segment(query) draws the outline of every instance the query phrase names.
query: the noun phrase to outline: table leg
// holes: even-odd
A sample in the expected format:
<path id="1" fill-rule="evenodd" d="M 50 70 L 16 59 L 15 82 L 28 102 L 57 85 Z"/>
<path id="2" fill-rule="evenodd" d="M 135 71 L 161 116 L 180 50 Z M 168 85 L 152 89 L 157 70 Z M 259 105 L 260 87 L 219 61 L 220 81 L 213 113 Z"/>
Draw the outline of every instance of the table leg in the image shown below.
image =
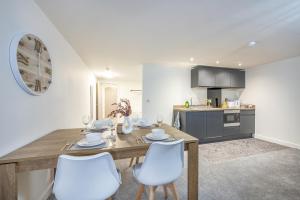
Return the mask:
<path id="1" fill-rule="evenodd" d="M 198 143 L 194 142 L 196 143 L 189 143 L 188 146 L 188 200 L 198 200 L 198 159 L 199 159 L 198 154 Z"/>
<path id="2" fill-rule="evenodd" d="M 17 200 L 17 183 L 16 168 L 16 164 L 14 163 L 10 164 L 6 164 L 0 165 L 0 199 L 11 200 Z"/>

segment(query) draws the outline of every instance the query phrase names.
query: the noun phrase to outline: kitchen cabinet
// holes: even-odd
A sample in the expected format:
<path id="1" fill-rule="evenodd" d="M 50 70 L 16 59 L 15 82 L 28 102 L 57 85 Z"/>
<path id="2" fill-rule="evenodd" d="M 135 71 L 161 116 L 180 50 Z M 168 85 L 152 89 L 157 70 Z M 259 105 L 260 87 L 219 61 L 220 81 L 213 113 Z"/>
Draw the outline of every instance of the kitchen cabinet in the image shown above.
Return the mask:
<path id="1" fill-rule="evenodd" d="M 206 136 L 206 112 L 189 112 L 188 111 L 186 120 L 187 127 L 186 129 L 189 134 L 200 139 L 204 139 Z"/>
<path id="2" fill-rule="evenodd" d="M 195 67 L 191 69 L 191 88 L 194 88 L 199 86 L 198 79 L 199 81 L 198 74 L 198 69 L 199 68 Z"/>
<path id="3" fill-rule="evenodd" d="M 240 114 L 240 133 L 243 134 L 254 134 L 255 132 L 255 111 L 253 110 L 242 110 Z"/>
<path id="4" fill-rule="evenodd" d="M 173 113 L 173 121 L 172 123 L 173 125 L 177 115 L 178 112 L 179 112 L 180 120 L 180 130 L 185 132 L 195 137 L 203 139 L 206 135 L 206 112 L 183 112 L 175 111 Z"/>
<path id="5" fill-rule="evenodd" d="M 200 68 L 196 68 L 193 73 L 196 73 L 196 76 L 192 77 L 194 78 L 193 82 L 195 87 L 198 87 L 200 85 L 204 87 L 208 87 L 215 86 L 215 70 L 212 69 L 207 67 L 202 67 Z"/>
<path id="6" fill-rule="evenodd" d="M 179 111 L 180 119 L 180 130 L 181 130 L 199 139 L 199 143 L 203 143 L 212 142 L 222 141 L 234 139 L 246 138 L 250 138 L 255 132 L 255 110 L 241 110 L 240 119 L 240 126 L 232 127 L 224 127 L 224 110 L 218 111 L 183 111 L 173 110 L 173 125 L 177 114 Z"/>
<path id="7" fill-rule="evenodd" d="M 221 69 L 217 69 L 216 67 L 215 72 L 215 87 L 220 88 L 229 88 L 231 86 L 231 82 L 230 77 L 231 79 L 231 75 L 230 71 L 227 70 L 222 68 Z"/>
<path id="8" fill-rule="evenodd" d="M 239 126 L 235 126 L 233 127 L 224 127 L 223 132 L 223 136 L 229 136 L 236 135 L 240 134 L 240 128 Z"/>
<path id="9" fill-rule="evenodd" d="M 230 87 L 233 88 L 245 88 L 245 71 L 239 70 L 230 70 Z"/>
<path id="10" fill-rule="evenodd" d="M 222 111 L 209 111 L 211 112 L 206 112 L 206 138 L 213 138 L 222 137 L 223 133 L 223 129 L 224 125 L 223 120 L 223 116 L 224 112 Z"/>
<path id="11" fill-rule="evenodd" d="M 198 65 L 200 66 L 196 66 L 191 69 L 191 87 L 198 87 L 219 88 L 244 88 L 245 86 L 245 71 L 243 71 L 239 69 L 234 69 L 222 68 L 206 66 L 202 66 Z"/>

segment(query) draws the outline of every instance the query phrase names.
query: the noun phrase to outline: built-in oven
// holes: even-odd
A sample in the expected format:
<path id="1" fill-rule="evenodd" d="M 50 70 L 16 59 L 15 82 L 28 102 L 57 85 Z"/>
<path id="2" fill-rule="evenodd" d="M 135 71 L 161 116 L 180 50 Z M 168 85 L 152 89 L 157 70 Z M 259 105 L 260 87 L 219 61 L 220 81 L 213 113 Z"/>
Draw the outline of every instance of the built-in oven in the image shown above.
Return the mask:
<path id="1" fill-rule="evenodd" d="M 224 110 L 224 127 L 233 127 L 240 126 L 240 110 Z"/>

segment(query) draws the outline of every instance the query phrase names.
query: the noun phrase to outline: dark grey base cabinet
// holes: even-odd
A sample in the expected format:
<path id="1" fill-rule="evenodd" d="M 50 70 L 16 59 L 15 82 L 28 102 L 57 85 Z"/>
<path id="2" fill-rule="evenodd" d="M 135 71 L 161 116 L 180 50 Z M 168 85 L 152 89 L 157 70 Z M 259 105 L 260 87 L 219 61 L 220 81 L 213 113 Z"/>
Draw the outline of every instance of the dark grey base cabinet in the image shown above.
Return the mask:
<path id="1" fill-rule="evenodd" d="M 198 138 L 205 138 L 206 136 L 206 113 L 204 112 L 186 112 L 186 126 L 185 131 L 191 135 Z"/>
<path id="2" fill-rule="evenodd" d="M 213 111 L 209 112 L 203 112 L 206 113 L 206 134 L 204 139 L 207 138 L 207 139 L 212 138 L 218 138 L 223 136 L 223 126 L 224 128 L 223 121 L 223 111 Z"/>
<path id="3" fill-rule="evenodd" d="M 253 110 L 242 110 L 240 114 L 240 124 L 241 122 L 240 130 L 241 134 L 248 134 L 255 133 L 255 111 Z"/>
<path id="4" fill-rule="evenodd" d="M 180 118 L 181 130 L 199 139 L 199 143 L 203 143 L 223 141 L 228 140 L 246 138 L 252 137 L 255 132 L 255 110 L 247 111 L 241 111 L 241 127 L 224 127 L 223 120 L 223 111 L 196 111 L 198 112 L 174 111 L 173 114 L 173 124 L 175 119 L 178 112 L 180 113 Z"/>

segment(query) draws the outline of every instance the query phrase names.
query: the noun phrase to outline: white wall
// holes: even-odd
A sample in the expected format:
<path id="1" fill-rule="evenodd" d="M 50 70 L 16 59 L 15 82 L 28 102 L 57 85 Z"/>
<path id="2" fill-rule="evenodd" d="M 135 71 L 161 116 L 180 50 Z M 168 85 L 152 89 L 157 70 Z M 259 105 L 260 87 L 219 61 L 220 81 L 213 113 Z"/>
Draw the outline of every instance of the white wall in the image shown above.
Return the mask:
<path id="1" fill-rule="evenodd" d="M 300 103 L 300 57 L 294 58 L 248 69 L 246 72 L 246 81 L 247 87 L 241 97 L 243 102 L 257 105 L 256 106 L 256 136 L 260 138 L 283 144 L 300 148 L 300 133 L 299 129 L 300 115 Z"/>
<path id="2" fill-rule="evenodd" d="M 183 105 L 186 100 L 190 100 L 191 96 L 193 99 L 193 104 L 203 103 L 207 97 L 206 89 L 202 88 L 191 89 L 190 82 L 190 68 L 185 68 L 165 66 L 158 65 L 152 64 L 143 65 L 143 117 L 144 117 L 152 121 L 156 121 L 156 115 L 161 114 L 164 118 L 164 122 L 171 124 L 172 118 L 173 105 Z"/>
<path id="3" fill-rule="evenodd" d="M 101 88 L 101 85 L 111 85 L 117 88 L 118 92 L 118 100 L 122 99 L 120 98 L 128 98 L 131 104 L 133 114 L 141 116 L 142 112 L 142 91 L 130 91 L 133 90 L 142 90 L 142 81 L 127 81 L 107 80 L 100 80 L 99 82 Z M 102 105 L 103 99 L 100 99 L 103 95 L 102 96 L 99 92 L 99 98 L 100 106 L 99 107 L 103 109 L 104 106 Z M 98 112 L 102 114 L 102 111 Z"/>
<path id="4" fill-rule="evenodd" d="M 31 0 L 1 0 L 0 5 L 0 66 L 1 70 L 0 77 L 0 108 L 1 112 L 0 119 L 0 156 L 1 156 L 22 146 L 56 129 L 79 127 L 81 126 L 81 116 L 86 113 L 89 113 L 89 85 L 94 82 L 94 78 L 80 58 L 34 2 Z M 44 41 L 48 48 L 52 59 L 53 69 L 53 82 L 47 92 L 41 96 L 33 96 L 29 95 L 20 88 L 12 75 L 9 63 L 9 48 L 10 42 L 15 34 L 24 31 L 37 34 Z M 19 195 L 19 199 L 38 199 L 47 184 L 46 181 L 47 173 L 32 172 L 40 177 L 22 174 L 19 178 L 23 179 L 19 183 L 19 190 L 22 191 Z"/>

